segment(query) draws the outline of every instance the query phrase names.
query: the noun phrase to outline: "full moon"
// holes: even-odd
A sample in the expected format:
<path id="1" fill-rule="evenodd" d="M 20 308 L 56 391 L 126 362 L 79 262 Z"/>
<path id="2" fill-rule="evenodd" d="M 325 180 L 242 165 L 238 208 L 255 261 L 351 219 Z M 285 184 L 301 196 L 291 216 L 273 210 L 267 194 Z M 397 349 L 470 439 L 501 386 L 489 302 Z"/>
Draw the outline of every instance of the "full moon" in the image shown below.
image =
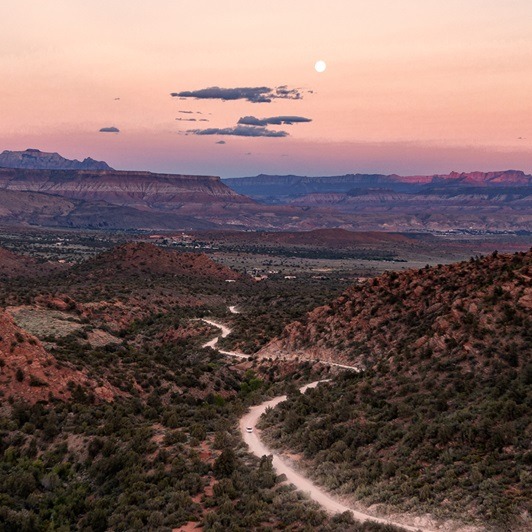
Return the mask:
<path id="1" fill-rule="evenodd" d="M 327 66 L 324 60 L 318 60 L 315 64 L 314 69 L 319 73 L 321 73 L 325 71 Z"/>

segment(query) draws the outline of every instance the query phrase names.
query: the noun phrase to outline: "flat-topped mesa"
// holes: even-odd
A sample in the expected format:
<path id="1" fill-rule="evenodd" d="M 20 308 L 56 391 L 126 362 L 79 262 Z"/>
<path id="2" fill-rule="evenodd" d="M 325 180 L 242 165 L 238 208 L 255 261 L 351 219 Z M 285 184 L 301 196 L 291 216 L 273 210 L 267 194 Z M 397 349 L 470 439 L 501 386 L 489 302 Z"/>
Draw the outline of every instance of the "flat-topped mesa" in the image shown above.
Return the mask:
<path id="1" fill-rule="evenodd" d="M 395 190 L 411 191 L 410 187 L 417 185 L 444 185 L 454 186 L 458 185 L 477 186 L 532 186 L 532 176 L 518 170 L 504 170 L 485 172 L 452 172 L 448 174 L 436 174 L 403 176 L 395 174 L 388 175 L 380 174 L 350 174 L 334 176 L 260 175 L 253 177 L 234 178 L 224 179 L 224 182 L 240 193 L 255 195 L 267 194 L 278 195 L 298 195 L 319 192 L 346 192 L 354 188 L 391 188 Z"/>
<path id="2" fill-rule="evenodd" d="M 93 201 L 105 201 L 113 204 L 143 208 L 169 209 L 178 208 L 184 203 L 190 204 L 199 203 L 254 203 L 250 199 L 235 192 L 222 182 L 219 177 L 153 173 L 145 171 L 91 170 L 56 170 L 0 168 L 0 189 L 37 192 L 57 195 L 69 198 Z"/>

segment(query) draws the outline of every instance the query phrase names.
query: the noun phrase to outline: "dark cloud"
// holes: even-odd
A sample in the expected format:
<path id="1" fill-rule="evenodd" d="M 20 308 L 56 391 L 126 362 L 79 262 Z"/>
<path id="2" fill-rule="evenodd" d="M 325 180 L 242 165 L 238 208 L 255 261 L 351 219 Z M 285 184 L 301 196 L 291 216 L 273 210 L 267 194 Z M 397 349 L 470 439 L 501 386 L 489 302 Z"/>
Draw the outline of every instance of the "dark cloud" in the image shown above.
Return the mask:
<path id="1" fill-rule="evenodd" d="M 180 112 L 178 113 L 187 114 L 193 114 L 193 111 L 183 110 L 181 110 L 177 112 Z"/>
<path id="2" fill-rule="evenodd" d="M 209 120 L 204 118 L 202 118 L 197 121 L 204 122 L 209 122 Z"/>
<path id="3" fill-rule="evenodd" d="M 238 124 L 258 126 L 275 125 L 291 125 L 295 123 L 302 123 L 311 122 L 313 119 L 297 116 L 279 116 L 263 118 L 257 118 L 253 116 L 247 116 L 239 118 Z"/>
<path id="4" fill-rule="evenodd" d="M 188 130 L 188 132 L 197 135 L 226 135 L 248 137 L 285 137 L 289 135 L 286 131 L 273 131 L 263 127 L 238 125 L 234 127 L 224 128 L 212 128 Z"/>
<path id="5" fill-rule="evenodd" d="M 104 127 L 99 130 L 99 132 L 108 133 L 119 133 L 120 131 L 119 129 L 113 126 L 109 127 Z"/>
<path id="6" fill-rule="evenodd" d="M 224 101 L 235 100 L 246 100 L 253 103 L 268 103 L 275 99 L 302 99 L 302 91 L 299 89 L 289 89 L 286 85 L 274 88 L 266 87 L 248 87 L 228 88 L 212 87 L 191 91 L 184 91 L 171 93 L 172 97 L 184 98 L 207 99 L 219 99 Z"/>
<path id="7" fill-rule="evenodd" d="M 275 91 L 276 98 L 293 99 L 302 99 L 302 93 L 301 89 L 296 88 L 294 89 L 290 89 L 285 85 L 276 88 Z"/>
<path id="8" fill-rule="evenodd" d="M 226 141 L 222 140 L 215 142 L 215 144 L 226 144 Z"/>

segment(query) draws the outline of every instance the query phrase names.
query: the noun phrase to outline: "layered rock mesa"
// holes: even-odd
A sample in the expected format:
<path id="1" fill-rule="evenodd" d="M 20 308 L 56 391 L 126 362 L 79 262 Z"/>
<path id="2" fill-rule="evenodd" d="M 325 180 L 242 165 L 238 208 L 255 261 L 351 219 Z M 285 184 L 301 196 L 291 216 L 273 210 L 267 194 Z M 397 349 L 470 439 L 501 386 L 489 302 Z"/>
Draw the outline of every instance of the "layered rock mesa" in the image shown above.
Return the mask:
<path id="1" fill-rule="evenodd" d="M 4 150 L 0 155 L 0 167 L 15 168 L 40 169 L 55 169 L 78 170 L 113 170 L 105 161 L 98 161 L 88 157 L 81 161 L 75 159 L 71 160 L 63 157 L 55 152 L 43 152 L 37 149 L 27 149 L 23 151 L 14 151 Z"/>
<path id="2" fill-rule="evenodd" d="M 338 176 L 267 175 L 263 174 L 254 177 L 234 178 L 225 179 L 224 182 L 239 193 L 262 199 L 269 198 L 283 203 L 286 196 L 292 198 L 315 193 L 346 193 L 359 189 L 385 189 L 395 192 L 405 192 L 410 193 L 417 192 L 428 186 L 449 187 L 525 187 L 532 186 L 532 176 L 517 170 L 487 172 L 453 172 L 446 174 L 403 176 L 395 174 L 388 175 L 380 174 L 349 174 Z"/>
<path id="3" fill-rule="evenodd" d="M 253 204 L 252 200 L 235 192 L 222 182 L 218 176 L 198 176 L 171 174 L 160 174 L 142 171 L 90 170 L 63 170 L 0 168 L 0 190 L 41 193 L 92 202 L 101 201 L 116 205 L 130 207 L 142 210 L 152 210 L 163 211 L 179 209 L 185 204 L 210 204 L 214 203 Z"/>

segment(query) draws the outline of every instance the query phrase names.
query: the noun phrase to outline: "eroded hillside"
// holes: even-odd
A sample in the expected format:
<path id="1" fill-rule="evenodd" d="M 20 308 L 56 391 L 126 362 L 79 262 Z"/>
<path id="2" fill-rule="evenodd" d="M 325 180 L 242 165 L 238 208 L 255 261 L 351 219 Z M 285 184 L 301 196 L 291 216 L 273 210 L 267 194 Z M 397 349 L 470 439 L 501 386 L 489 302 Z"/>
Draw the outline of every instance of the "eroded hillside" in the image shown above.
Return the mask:
<path id="1" fill-rule="evenodd" d="M 475 365 L 478 356 L 497 356 L 517 364 L 530 339 L 527 333 L 532 305 L 531 269 L 532 252 L 509 255 L 493 255 L 455 264 L 399 273 L 391 272 L 351 288 L 329 305 L 320 307 L 308 314 L 304 322 L 296 322 L 286 327 L 281 336 L 260 353 L 265 356 L 299 355 L 304 358 L 325 358 L 338 362 L 354 362 L 366 367 L 399 354 L 423 355 L 428 358 L 448 353 L 460 358 L 460 365 Z"/>
<path id="2" fill-rule="evenodd" d="M 457 264 L 395 274 L 387 274 L 349 290 L 330 305 L 319 308 L 308 314 L 306 322 L 288 325 L 281 338 L 262 351 L 262 355 L 297 355 L 307 359 L 328 357 L 339 362 L 357 363 L 365 370 L 359 374 L 351 372 L 306 396 L 297 395 L 268 414 L 263 425 L 270 444 L 297 454 L 312 476 L 325 486 L 378 512 L 426 513 L 441 519 L 456 519 L 469 524 L 495 530 L 529 530 L 531 460 L 530 447 L 532 432 L 529 413 L 532 402 L 532 355 L 530 311 L 532 304 L 531 270 L 532 252 L 509 255 L 494 255 Z"/>

